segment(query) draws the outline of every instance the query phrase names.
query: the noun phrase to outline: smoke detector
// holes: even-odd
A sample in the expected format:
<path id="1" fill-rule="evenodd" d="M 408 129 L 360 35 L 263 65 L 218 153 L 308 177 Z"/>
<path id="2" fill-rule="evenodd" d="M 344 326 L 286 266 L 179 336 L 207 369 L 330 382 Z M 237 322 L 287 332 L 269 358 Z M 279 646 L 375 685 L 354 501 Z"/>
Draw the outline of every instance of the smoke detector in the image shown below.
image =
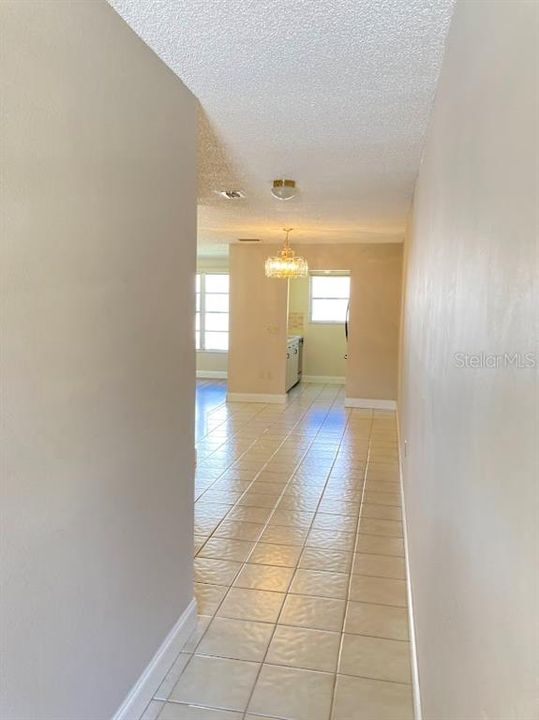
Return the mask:
<path id="1" fill-rule="evenodd" d="M 293 198 L 297 193 L 295 180 L 285 179 L 275 179 L 273 182 L 273 186 L 271 190 L 272 195 L 277 199 L 282 200 L 288 200 Z"/>
<path id="2" fill-rule="evenodd" d="M 218 195 L 226 199 L 231 200 L 245 199 L 245 192 L 238 190 L 222 190 L 220 191 L 216 191 Z"/>

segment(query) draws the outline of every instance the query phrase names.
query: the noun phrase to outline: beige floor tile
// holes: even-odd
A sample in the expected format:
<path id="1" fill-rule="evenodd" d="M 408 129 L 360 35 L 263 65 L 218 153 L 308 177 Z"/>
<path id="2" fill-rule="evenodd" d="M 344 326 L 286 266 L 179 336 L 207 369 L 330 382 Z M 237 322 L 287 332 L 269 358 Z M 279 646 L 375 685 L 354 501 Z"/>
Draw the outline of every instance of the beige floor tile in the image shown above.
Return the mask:
<path id="1" fill-rule="evenodd" d="M 198 707 L 174 703 L 166 703 L 158 719 L 159 720 L 242 720 L 243 714 L 237 712 Z"/>
<path id="2" fill-rule="evenodd" d="M 349 551 L 338 551 L 312 547 L 305 547 L 297 567 L 308 569 L 321 570 L 333 572 L 349 572 L 352 564 L 352 553 Z"/>
<path id="3" fill-rule="evenodd" d="M 341 515 L 356 518 L 359 514 L 360 505 L 358 501 L 354 502 L 335 499 L 323 499 L 320 504 L 318 510 L 322 513 Z"/>
<path id="4" fill-rule="evenodd" d="M 246 522 L 261 523 L 266 523 L 271 512 L 271 509 L 267 508 L 263 508 L 240 506 L 234 506 L 227 515 L 227 519 Z"/>
<path id="5" fill-rule="evenodd" d="M 311 524 L 314 517 L 314 512 L 298 512 L 287 510 L 276 510 L 269 521 L 269 525 L 295 526 L 300 527 L 309 527 Z"/>
<path id="6" fill-rule="evenodd" d="M 355 533 L 357 524 L 357 517 L 352 516 L 330 514 L 321 510 L 315 514 L 312 527 L 315 529 L 346 532 L 349 533 Z"/>
<path id="7" fill-rule="evenodd" d="M 382 491 L 389 492 L 400 493 L 400 476 L 395 470 L 396 466 L 390 463 L 385 463 L 383 466 L 381 460 L 376 466 L 374 465 L 367 467 L 366 483 L 371 483 L 371 489 L 375 489 L 372 484 L 379 484 Z M 369 472 L 370 467 L 388 468 L 386 469 L 378 470 Z"/>
<path id="8" fill-rule="evenodd" d="M 398 468 L 396 468 L 389 466 L 383 466 L 380 464 L 376 466 L 374 465 L 369 466 L 368 474 L 369 480 L 374 480 L 392 482 L 400 482 L 400 476 Z"/>
<path id="9" fill-rule="evenodd" d="M 275 504 L 276 500 L 272 495 L 265 493 L 255 493 L 247 492 L 238 502 L 239 506 L 263 508 L 273 508 Z"/>
<path id="10" fill-rule="evenodd" d="M 234 464 L 234 468 L 237 468 L 241 471 L 247 473 L 251 472 L 251 474 L 258 472 L 262 467 L 264 463 L 257 460 L 241 459 Z"/>
<path id="11" fill-rule="evenodd" d="M 158 700 L 151 700 L 140 719 L 141 720 L 157 720 L 158 717 L 164 705 L 164 703 Z"/>
<path id="12" fill-rule="evenodd" d="M 395 682 L 410 683 L 409 643 L 403 641 L 357 635 L 344 634 L 338 672 L 342 674 L 351 675 Z"/>
<path id="13" fill-rule="evenodd" d="M 197 610 L 202 615 L 211 615 L 216 612 L 219 605 L 227 592 L 227 587 L 223 586 L 212 585 L 199 583 L 195 583 L 194 587 L 195 595 L 197 602 Z"/>
<path id="14" fill-rule="evenodd" d="M 212 518 L 204 517 L 202 518 L 195 518 L 194 526 L 194 530 L 195 534 L 205 536 L 209 536 L 215 529 L 219 523 L 220 518 Z"/>
<path id="15" fill-rule="evenodd" d="M 279 621 L 281 624 L 333 631 L 340 631 L 343 623 L 344 609 L 344 601 L 335 599 L 295 595 L 287 595 Z"/>
<path id="16" fill-rule="evenodd" d="M 154 696 L 157 700 L 167 700 L 172 690 L 178 681 L 184 669 L 191 658 L 191 654 L 183 651 L 176 659 Z"/>
<path id="17" fill-rule="evenodd" d="M 364 496 L 364 501 L 368 503 L 400 507 L 401 503 L 401 497 L 399 493 L 387 493 L 366 489 Z"/>
<path id="18" fill-rule="evenodd" d="M 335 672 L 340 644 L 340 633 L 316 630 L 309 628 L 302 628 L 279 625 L 276 629 L 265 661 L 270 664 L 292 666 L 307 669 L 331 672 Z"/>
<path id="19" fill-rule="evenodd" d="M 334 720 L 414 720 L 411 690 L 409 685 L 338 675 L 335 693 Z"/>
<path id="20" fill-rule="evenodd" d="M 213 616 L 208 616 L 198 615 L 195 629 L 188 638 L 183 647 L 183 651 L 187 653 L 193 653 L 209 624 Z"/>
<path id="21" fill-rule="evenodd" d="M 402 525 L 400 521 L 378 519 L 362 517 L 360 523 L 359 528 L 362 533 L 374 535 L 378 535 L 390 537 L 403 537 L 403 532 Z"/>
<path id="22" fill-rule="evenodd" d="M 353 550 L 355 537 L 354 533 L 346 533 L 341 531 L 325 530 L 312 529 L 309 533 L 306 542 L 306 547 L 321 547 L 326 549 L 341 550 Z"/>
<path id="23" fill-rule="evenodd" d="M 296 546 L 286 545 L 281 545 L 269 543 L 264 543 L 258 542 L 249 557 L 249 562 L 252 563 L 290 567 L 296 567 L 301 552 L 301 548 Z"/>
<path id="24" fill-rule="evenodd" d="M 282 592 L 287 592 L 294 573 L 294 569 L 292 568 L 271 565 L 253 564 L 245 564 L 234 582 L 234 586 L 237 587 Z"/>
<path id="25" fill-rule="evenodd" d="M 169 699 L 180 702 L 204 705 L 209 707 L 232 710 L 243 711 L 246 706 L 260 666 L 256 663 L 195 655 L 187 666 L 171 694 Z"/>
<path id="26" fill-rule="evenodd" d="M 199 551 L 206 541 L 208 537 L 199 535 L 194 535 L 193 551 L 194 556 Z"/>
<path id="27" fill-rule="evenodd" d="M 363 534 L 359 533 L 357 538 L 356 551 L 360 553 L 366 553 L 397 556 L 404 557 L 404 544 L 402 538 L 395 538 L 380 536 Z"/>
<path id="28" fill-rule="evenodd" d="M 213 536 L 214 538 L 219 537 L 253 541 L 257 540 L 261 533 L 265 525 L 258 523 L 253 523 L 238 521 L 229 521 L 225 520 L 216 529 Z"/>
<path id="29" fill-rule="evenodd" d="M 299 568 L 296 572 L 289 589 L 289 593 L 343 599 L 347 597 L 349 575 L 346 573 L 337 573 L 304 569 Z"/>
<path id="30" fill-rule="evenodd" d="M 285 597 L 284 593 L 272 592 L 239 588 L 231 588 L 228 594 L 218 610 L 218 616 L 230 618 L 275 623 L 279 615 Z"/>
<path id="31" fill-rule="evenodd" d="M 371 518 L 391 520 L 401 521 L 401 509 L 398 507 L 383 505 L 378 505 L 366 503 L 363 503 L 361 507 L 361 516 L 367 518 Z"/>
<path id="32" fill-rule="evenodd" d="M 230 489 L 236 491 L 245 491 L 251 484 L 251 480 L 245 480 L 239 479 L 233 480 L 223 476 L 216 481 L 214 487 L 216 488 L 220 487 Z"/>
<path id="33" fill-rule="evenodd" d="M 406 607 L 406 582 L 402 580 L 375 577 L 359 575 L 353 575 L 350 586 L 349 600 L 397 606 L 402 607 Z"/>
<path id="34" fill-rule="evenodd" d="M 319 498 L 313 497 L 306 497 L 284 496 L 279 502 L 277 506 L 277 511 L 283 510 L 287 510 L 301 512 L 315 512 L 319 502 Z"/>
<path id="35" fill-rule="evenodd" d="M 243 563 L 218 559 L 197 557 L 194 562 L 195 578 L 196 582 L 227 586 L 231 584 L 241 567 Z"/>
<path id="36" fill-rule="evenodd" d="M 200 502 L 213 502 L 233 505 L 237 501 L 242 495 L 242 491 L 222 487 L 218 488 L 212 487 L 206 491 L 200 500 Z"/>
<path id="37" fill-rule="evenodd" d="M 245 561 L 254 546 L 254 542 L 243 540 L 218 537 L 212 537 L 206 543 L 198 554 L 198 557 L 213 558 L 242 562 Z"/>
<path id="38" fill-rule="evenodd" d="M 206 655 L 259 662 L 263 660 L 274 629 L 272 624 L 216 617 L 210 624 L 196 650 L 197 655 Z"/>
<path id="39" fill-rule="evenodd" d="M 346 633 L 359 634 L 398 640 L 408 640 L 408 612 L 406 608 L 357 602 L 348 602 L 344 629 Z"/>
<path id="40" fill-rule="evenodd" d="M 260 537 L 260 541 L 264 543 L 287 545 L 296 545 L 303 546 L 308 532 L 307 528 L 288 526 L 269 525 L 264 531 Z"/>
<path id="41" fill-rule="evenodd" d="M 329 720 L 333 687 L 333 674 L 323 673 L 268 665 L 264 665 L 259 676 L 249 707 L 250 712 L 257 714 L 267 713 L 268 715 L 286 720 Z"/>
<path id="42" fill-rule="evenodd" d="M 399 579 L 405 580 L 406 575 L 405 560 L 403 558 L 385 555 L 364 554 L 359 553 L 354 557 L 353 572 L 358 574 Z"/>
<path id="43" fill-rule="evenodd" d="M 195 518 L 219 518 L 224 516 L 229 511 L 233 504 L 233 503 L 216 503 L 205 502 L 202 497 L 200 500 L 196 501 L 194 511 L 195 509 Z"/>
<path id="44" fill-rule="evenodd" d="M 256 481 L 257 483 L 261 483 L 280 484 L 282 488 L 288 481 L 291 476 L 287 473 L 281 473 L 269 472 L 263 469 L 260 474 L 257 476 Z"/>

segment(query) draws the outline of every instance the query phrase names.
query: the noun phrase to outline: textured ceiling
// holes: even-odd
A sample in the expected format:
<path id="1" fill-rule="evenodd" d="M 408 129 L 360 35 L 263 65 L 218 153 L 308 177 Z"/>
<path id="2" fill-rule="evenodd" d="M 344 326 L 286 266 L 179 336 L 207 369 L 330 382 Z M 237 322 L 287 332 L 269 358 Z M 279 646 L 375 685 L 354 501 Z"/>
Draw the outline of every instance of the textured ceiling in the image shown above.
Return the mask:
<path id="1" fill-rule="evenodd" d="M 217 0 L 109 0 L 114 8 L 195 94 L 200 101 L 199 250 L 202 254 L 226 253 L 227 243 L 241 237 L 258 237 L 265 241 L 280 241 L 283 224 L 295 227 L 293 242 L 395 242 L 402 238 L 443 53 L 445 38 L 453 8 L 453 0 L 243 0 L 236 2 Z M 285 202 L 275 200 L 270 193 L 271 181 L 278 176 L 296 179 L 300 191 L 295 199 Z M 247 198 L 235 202 L 223 199 L 214 191 L 224 189 L 241 189 Z"/>

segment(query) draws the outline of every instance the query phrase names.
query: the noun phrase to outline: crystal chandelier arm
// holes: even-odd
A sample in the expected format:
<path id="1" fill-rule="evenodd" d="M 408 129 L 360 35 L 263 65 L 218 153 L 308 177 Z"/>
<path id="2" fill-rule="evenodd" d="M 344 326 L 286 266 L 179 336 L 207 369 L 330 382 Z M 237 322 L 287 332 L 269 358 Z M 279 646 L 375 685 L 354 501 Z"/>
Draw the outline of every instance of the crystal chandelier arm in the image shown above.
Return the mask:
<path id="1" fill-rule="evenodd" d="M 284 243 L 284 248 L 289 249 L 289 233 L 294 229 L 292 228 L 283 228 L 284 232 L 286 233 Z"/>

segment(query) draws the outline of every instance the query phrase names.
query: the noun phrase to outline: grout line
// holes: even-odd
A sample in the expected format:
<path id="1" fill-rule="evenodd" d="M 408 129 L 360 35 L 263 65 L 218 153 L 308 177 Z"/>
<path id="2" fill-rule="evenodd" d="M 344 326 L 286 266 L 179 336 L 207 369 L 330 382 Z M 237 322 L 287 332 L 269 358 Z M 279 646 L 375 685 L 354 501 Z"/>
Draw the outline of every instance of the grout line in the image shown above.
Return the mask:
<path id="1" fill-rule="evenodd" d="M 232 589 L 261 591 L 259 592 L 278 594 L 288 594 L 299 597 L 308 597 L 325 600 L 334 600 L 359 603 L 407 610 L 408 605 L 398 605 L 381 601 L 377 602 L 358 600 L 347 600 L 348 596 L 342 597 L 323 595 L 319 595 L 315 593 L 305 593 L 291 592 L 289 589 L 285 590 L 279 590 L 259 588 L 252 588 L 234 585 L 218 585 L 214 583 L 202 582 L 196 581 L 200 585 L 207 585 L 211 587 L 220 587 Z M 299 568 L 299 566 L 280 566 L 260 564 L 256 564 L 237 561 L 233 561 L 243 565 L 248 564 L 252 567 L 275 567 L 295 571 L 288 587 L 290 587 L 295 577 L 297 570 L 306 570 L 312 572 L 326 572 L 329 574 L 339 574 L 348 575 L 350 574 L 341 572 L 318 570 L 312 570 L 309 568 Z M 369 576 L 357 573 L 353 574 L 362 577 L 372 577 L 379 579 L 396 580 L 400 582 L 406 582 L 398 578 L 388 578 L 377 576 Z M 235 575 L 233 582 L 235 581 L 243 568 L 242 566 Z M 270 622 L 272 621 L 256 620 L 255 622 Z M 363 635 L 365 633 L 350 633 Z M 329 632 L 335 632 L 337 631 L 327 630 Z M 205 559 L 215 559 L 213 558 L 202 558 Z"/>
<path id="2" fill-rule="evenodd" d="M 369 458 L 373 419 L 373 415 L 371 410 L 370 421 L 365 468 L 363 472 L 363 479 L 360 503 L 360 512 L 359 510 L 356 526 L 354 548 L 352 552 L 352 564 L 350 570 L 345 601 L 343 617 L 341 628 L 341 633 L 333 686 L 330 709 L 330 718 L 334 718 L 335 710 L 335 702 L 338 676 L 342 653 L 344 637 L 344 631 L 348 614 L 348 606 L 353 575 L 353 571 L 361 516 L 361 507 L 365 491 L 366 481 L 366 475 Z M 347 426 L 349 425 L 353 409 L 349 409 Z"/>

